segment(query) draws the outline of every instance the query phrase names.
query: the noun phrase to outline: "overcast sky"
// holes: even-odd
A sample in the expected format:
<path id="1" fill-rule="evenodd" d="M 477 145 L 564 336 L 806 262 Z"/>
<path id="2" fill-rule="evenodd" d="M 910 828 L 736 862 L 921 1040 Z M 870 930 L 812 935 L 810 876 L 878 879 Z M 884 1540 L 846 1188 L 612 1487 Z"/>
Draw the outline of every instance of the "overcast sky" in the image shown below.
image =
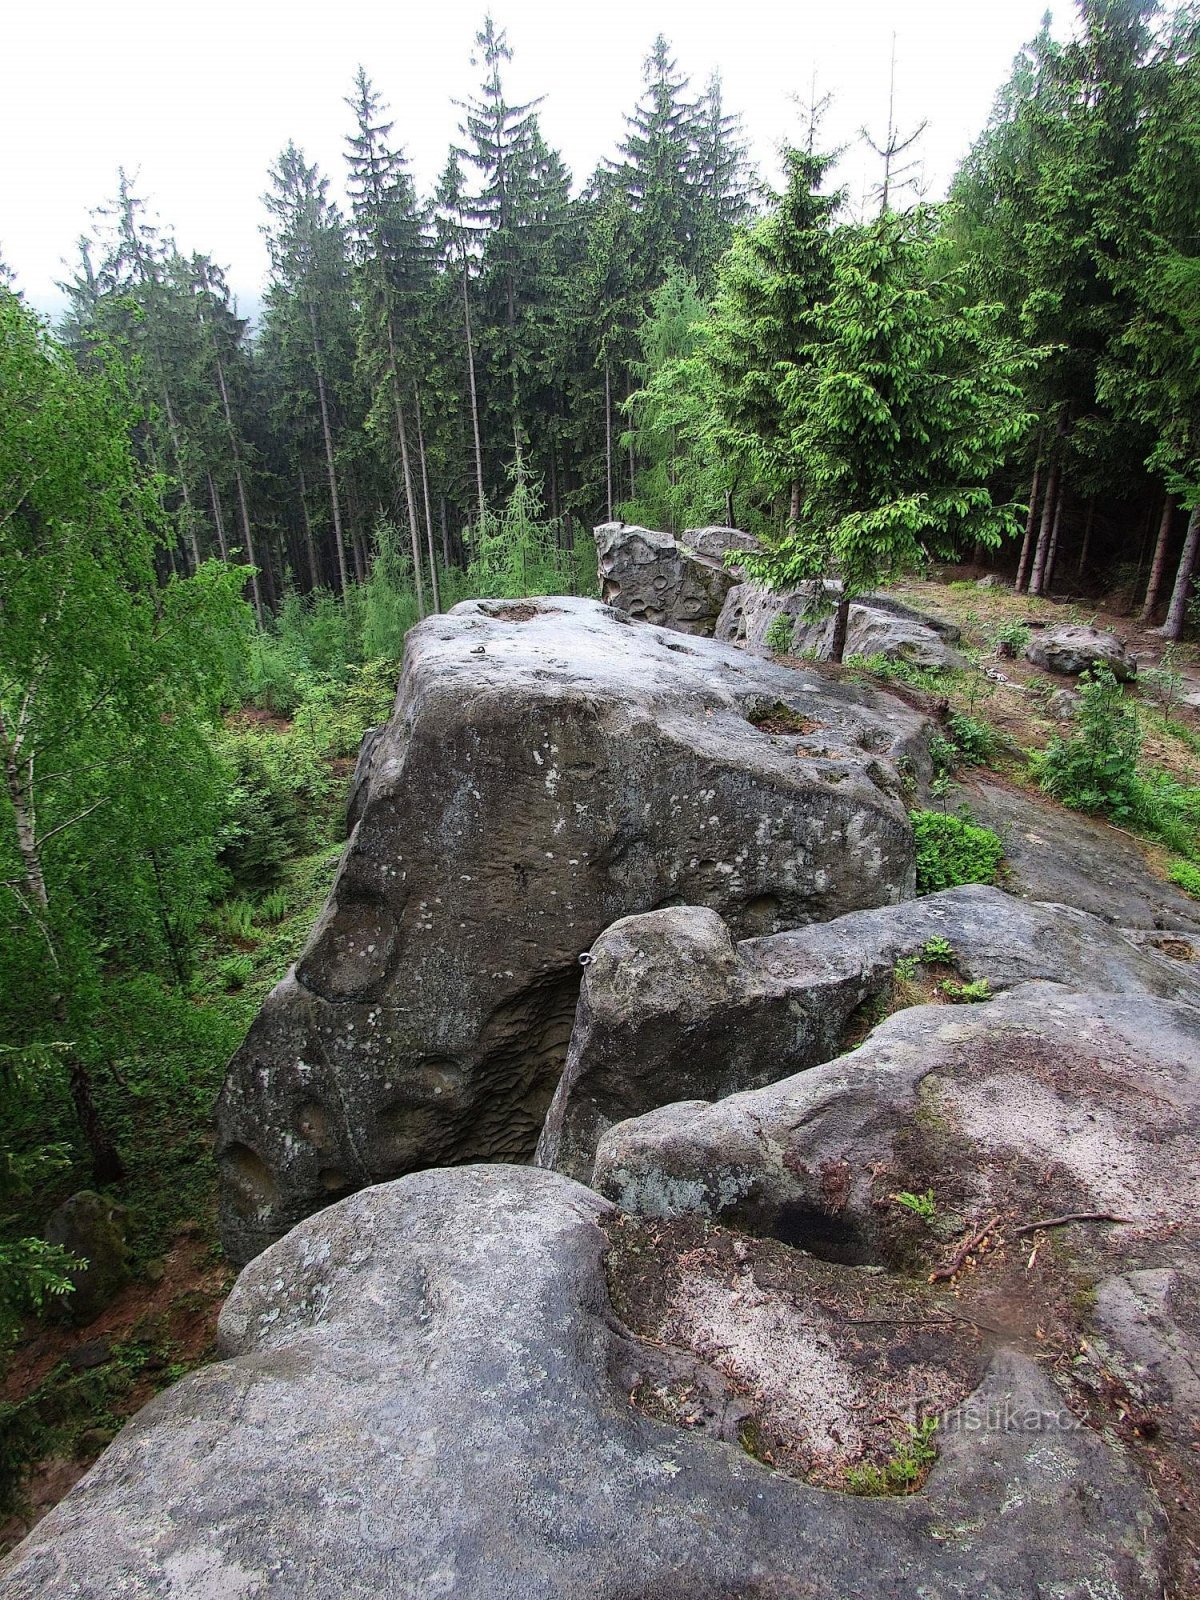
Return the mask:
<path id="1" fill-rule="evenodd" d="M 257 303 L 266 269 L 260 200 L 269 164 L 290 137 L 341 186 L 342 150 L 351 115 L 343 103 L 359 61 L 385 96 L 421 187 L 433 185 L 460 115 L 451 102 L 472 93 L 480 76 L 469 59 L 486 0 L 287 0 L 112 0 L 7 0 L 0 51 L 0 250 L 33 303 L 54 312 L 61 302 L 53 287 L 96 206 L 114 192 L 117 166 L 139 173 L 139 188 L 185 250 L 205 250 L 225 266 L 245 309 Z M 826 129 L 830 142 L 850 142 L 864 123 L 881 133 L 886 123 L 889 62 L 895 32 L 897 120 L 902 129 L 929 119 L 920 147 L 931 197 L 937 197 L 985 119 L 1016 51 L 1036 31 L 1046 0 L 726 0 L 610 0 L 581 6 L 566 0 L 495 0 L 494 13 L 515 51 L 508 79 L 510 100 L 545 95 L 542 127 L 581 183 L 601 157 L 612 152 L 641 87 L 641 64 L 658 30 L 666 34 L 696 89 L 719 68 L 728 108 L 743 113 L 746 133 L 765 176 L 775 178 L 775 148 L 800 126 L 792 97 L 833 93 Z M 840 176 L 859 195 L 875 174 L 860 146 L 847 152 Z"/>

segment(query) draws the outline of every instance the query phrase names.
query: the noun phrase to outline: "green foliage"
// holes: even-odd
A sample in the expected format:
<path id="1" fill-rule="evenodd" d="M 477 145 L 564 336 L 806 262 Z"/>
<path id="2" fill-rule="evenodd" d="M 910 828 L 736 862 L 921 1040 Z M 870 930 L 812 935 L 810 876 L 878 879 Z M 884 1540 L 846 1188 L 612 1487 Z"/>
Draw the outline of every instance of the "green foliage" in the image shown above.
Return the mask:
<path id="1" fill-rule="evenodd" d="M 967 713 L 957 712 L 951 714 L 947 720 L 947 726 L 957 752 L 960 764 L 970 766 L 990 764 L 996 757 L 997 743 L 995 734 L 991 727 Z"/>
<path id="2" fill-rule="evenodd" d="M 217 963 L 216 972 L 218 979 L 226 989 L 233 990 L 241 989 L 252 975 L 254 968 L 253 959 L 246 953 L 227 956 Z"/>
<path id="3" fill-rule="evenodd" d="M 994 633 L 996 647 L 1004 646 L 1011 657 L 1020 657 L 1032 636 L 1031 630 L 1023 623 L 1008 622 L 999 626 Z"/>
<path id="4" fill-rule="evenodd" d="M 545 518 L 541 486 L 534 479 L 520 457 L 510 472 L 510 493 L 502 513 L 489 511 L 467 531 L 472 556 L 466 577 L 472 592 L 482 597 L 511 598 L 542 594 L 577 593 L 585 586 L 584 569 L 575 551 L 561 548 L 556 525 Z"/>
<path id="5" fill-rule="evenodd" d="M 780 653 L 789 653 L 794 640 L 795 620 L 786 613 L 781 611 L 772 620 L 764 637 L 764 643 L 769 650 Z"/>
<path id="6" fill-rule="evenodd" d="M 992 830 L 973 824 L 964 817 L 933 811 L 914 810 L 910 812 L 916 846 L 917 892 L 922 895 L 969 883 L 995 884 L 1004 852 L 1002 841 Z"/>
<path id="7" fill-rule="evenodd" d="M 953 1003 L 976 1003 L 988 1001 L 994 998 L 989 981 L 986 976 L 969 982 L 947 979 L 941 983 L 941 992 Z"/>
<path id="8" fill-rule="evenodd" d="M 880 1466 L 870 1464 L 846 1469 L 845 1487 L 851 1494 L 867 1496 L 909 1495 L 919 1488 L 937 1455 L 934 1438 L 938 1425 L 937 1417 L 927 1417 L 915 1426 L 909 1424 L 905 1435 L 895 1441 L 894 1453 Z"/>
<path id="9" fill-rule="evenodd" d="M 1017 527 L 1014 508 L 993 503 L 990 476 L 1021 442 L 1032 421 L 1019 386 L 1035 357 L 999 329 L 999 307 L 956 299 L 954 286 L 938 259 L 934 214 L 922 208 L 904 215 L 886 212 L 870 225 L 844 231 L 836 250 L 830 296 L 814 310 L 814 336 L 801 364 L 786 376 L 795 391 L 794 439 L 804 470 L 801 512 L 774 547 L 744 563 L 752 575 L 778 588 L 834 573 L 843 580 L 843 601 L 935 556 L 950 556 L 966 539 L 993 546 Z"/>
<path id="10" fill-rule="evenodd" d="M 1200 867 L 1193 862 L 1182 860 L 1176 860 L 1171 863 L 1168 873 L 1169 881 L 1184 889 L 1191 896 L 1200 899 Z"/>
<path id="11" fill-rule="evenodd" d="M 68 1165 L 62 1145 L 27 1142 L 27 1103 L 36 1090 L 34 1080 L 41 1075 L 58 1072 L 62 1050 L 47 1045 L 31 1045 L 21 1049 L 0 1045 L 0 1178 L 0 1375 L 23 1313 L 39 1310 L 48 1297 L 68 1294 L 72 1288 L 68 1272 L 80 1263 L 65 1251 L 25 1232 L 9 1209 L 46 1181 L 51 1173 Z"/>
<path id="12" fill-rule="evenodd" d="M 288 896 L 284 889 L 275 889 L 264 895 L 259 903 L 257 914 L 265 924 L 278 924 L 283 920 L 288 911 Z"/>
<path id="13" fill-rule="evenodd" d="M 922 948 L 920 955 L 921 960 L 926 963 L 952 963 L 955 958 L 955 952 L 949 941 L 943 937 L 935 937 L 926 941 Z"/>
<path id="14" fill-rule="evenodd" d="M 238 887 L 251 890 L 267 888 L 277 880 L 286 860 L 313 848 L 332 800 L 329 775 L 319 756 L 320 745 L 301 724 L 283 738 L 247 731 L 227 735 L 221 743 L 228 774 L 221 839 L 220 863 Z"/>
<path id="15" fill-rule="evenodd" d="M 920 964 L 920 958 L 917 954 L 898 958 L 893 969 L 893 976 L 898 982 L 911 983 L 916 979 Z"/>
<path id="16" fill-rule="evenodd" d="M 901 1191 L 889 1196 L 896 1204 L 927 1221 L 933 1219 L 937 1209 L 934 1189 L 930 1188 L 920 1195 L 909 1191 Z"/>
<path id="17" fill-rule="evenodd" d="M 1081 680 L 1077 732 L 1067 739 L 1056 736 L 1034 765 L 1041 787 L 1071 808 L 1104 815 L 1117 822 L 1131 822 L 1138 814 L 1142 793 L 1138 766 L 1143 738 L 1136 709 L 1109 669 L 1101 665 Z"/>

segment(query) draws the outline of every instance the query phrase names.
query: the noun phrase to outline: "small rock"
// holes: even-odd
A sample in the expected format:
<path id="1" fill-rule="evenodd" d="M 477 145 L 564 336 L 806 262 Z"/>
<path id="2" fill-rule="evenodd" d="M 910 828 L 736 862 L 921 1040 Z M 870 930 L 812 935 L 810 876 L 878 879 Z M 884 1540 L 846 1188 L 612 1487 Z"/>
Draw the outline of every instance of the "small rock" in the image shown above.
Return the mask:
<path id="1" fill-rule="evenodd" d="M 1047 702 L 1047 713 L 1057 721 L 1073 720 L 1077 715 L 1082 701 L 1078 694 L 1068 689 L 1061 689 L 1054 692 Z"/>
<path id="2" fill-rule="evenodd" d="M 103 1365 L 111 1358 L 112 1352 L 111 1342 L 106 1338 L 101 1337 L 77 1345 L 67 1353 L 66 1362 L 74 1370 L 80 1371 L 93 1369 Z"/>
<path id="3" fill-rule="evenodd" d="M 156 1286 L 162 1282 L 166 1273 L 166 1264 L 164 1259 L 160 1257 L 148 1261 L 143 1268 L 143 1277 L 147 1283 Z"/>
<path id="4" fill-rule="evenodd" d="M 125 1238 L 126 1210 L 104 1196 L 85 1190 L 70 1197 L 49 1218 L 44 1231 L 46 1242 L 63 1248 L 87 1264 L 68 1273 L 74 1291 L 57 1302 L 63 1314 L 76 1323 L 85 1324 L 93 1320 L 131 1282 L 130 1254 Z"/>
<path id="5" fill-rule="evenodd" d="M 1046 628 L 1026 646 L 1025 656 L 1028 660 L 1048 671 L 1064 675 L 1076 676 L 1094 667 L 1102 665 L 1108 667 L 1118 680 L 1129 681 L 1136 676 L 1136 665 L 1127 652 L 1124 644 L 1117 635 L 1088 627 L 1061 625 Z"/>

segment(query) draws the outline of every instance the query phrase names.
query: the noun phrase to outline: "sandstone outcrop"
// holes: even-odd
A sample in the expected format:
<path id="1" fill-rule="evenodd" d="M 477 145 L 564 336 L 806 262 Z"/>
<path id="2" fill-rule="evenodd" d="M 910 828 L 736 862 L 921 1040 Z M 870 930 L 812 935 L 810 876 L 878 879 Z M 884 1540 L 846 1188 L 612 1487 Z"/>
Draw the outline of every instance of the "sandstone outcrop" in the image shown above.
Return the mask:
<path id="1" fill-rule="evenodd" d="M 356 1187 L 427 1166 L 530 1158 L 565 1058 L 582 971 L 579 958 L 617 917 L 679 902 L 711 907 L 740 938 L 911 896 L 914 854 L 898 766 L 919 782 L 928 771 L 927 722 L 892 696 L 826 682 L 809 670 L 760 662 L 717 644 L 630 622 L 595 601 L 565 599 L 466 603 L 410 632 L 396 710 L 358 773 L 354 826 L 330 898 L 295 968 L 269 997 L 230 1067 L 217 1114 L 224 1242 L 233 1260 L 246 1260 L 307 1213 Z"/>
<path id="2" fill-rule="evenodd" d="M 654 624 L 692 635 L 712 635 L 727 594 L 738 578 L 724 564 L 725 550 L 748 546 L 753 540 L 736 530 L 713 527 L 688 531 L 678 541 L 670 534 L 613 521 L 594 528 L 602 600 L 635 620 Z"/>
<path id="3" fill-rule="evenodd" d="M 838 1055 L 848 1025 L 865 1004 L 886 999 L 896 986 L 897 963 L 909 962 L 914 980 L 935 969 L 950 986 L 985 980 L 993 994 L 1034 979 L 1047 979 L 1084 991 L 1148 994 L 1200 1004 L 1200 967 L 1138 943 L 1095 917 L 1061 906 L 1029 903 L 992 888 L 973 885 L 736 945 L 717 914 L 695 907 L 670 908 L 618 921 L 592 946 L 567 1059 L 538 1147 L 538 1163 L 589 1183 L 598 1140 L 612 1125 L 677 1100 L 717 1100 L 785 1078 Z M 921 966 L 925 946 L 945 951 Z"/>
<path id="4" fill-rule="evenodd" d="M 959 630 L 881 596 L 865 596 L 850 605 L 845 655 L 880 656 L 925 668 L 948 669 L 964 664 L 954 647 Z M 715 636 L 720 640 L 742 644 L 754 654 L 770 655 L 766 636 L 777 617 L 783 616 L 793 621 L 791 652 L 810 651 L 816 658 L 829 658 L 834 618 L 828 613 L 812 617 L 813 585 L 807 585 L 792 591 L 774 592 L 753 583 L 743 583 L 730 590 L 716 625 Z"/>
<path id="5" fill-rule="evenodd" d="M 941 1370 L 938 1393 L 947 1398 L 939 1459 L 919 1494 L 871 1499 L 830 1492 L 775 1471 L 726 1438 L 740 1427 L 746 1444 L 758 1399 L 682 1348 L 654 1349 L 630 1337 L 615 1314 L 602 1260 L 619 1219 L 598 1196 L 554 1174 L 509 1166 L 423 1173 L 355 1195 L 300 1226 L 242 1274 L 220 1318 L 225 1361 L 192 1374 L 150 1403 L 0 1570 L 4 1600 L 149 1600 L 156 1596 L 345 1600 L 452 1594 L 466 1600 L 727 1600 L 731 1595 L 829 1600 L 867 1594 L 885 1600 L 1150 1599 L 1159 1592 L 1163 1551 L 1161 1515 L 1128 1460 L 1076 1420 L 1036 1362 L 1005 1348 Z M 844 1415 L 866 1427 L 876 1378 L 861 1365 Z M 801 1378 L 815 1391 L 828 1369 L 817 1339 L 802 1340 Z M 677 1424 L 650 1413 L 656 1395 L 692 1407 Z"/>
<path id="6" fill-rule="evenodd" d="M 1183 1229 L 1194 1236 L 1200 1206 L 1200 1009 L 1146 995 L 1077 994 L 1055 983 L 1020 984 L 989 1003 L 959 1007 L 918 1006 L 888 1017 L 856 1051 L 761 1089 L 709 1103 L 676 1103 L 613 1127 L 600 1141 L 594 1172 L 596 1187 L 628 1211 L 655 1214 L 692 1210 L 848 1261 L 887 1259 L 888 1194 L 929 1188 L 967 1217 L 1011 1207 L 1028 1217 L 1067 1212 L 1113 1212 L 1144 1239 L 1175 1240 Z M 840 1168 L 847 1179 L 833 1202 L 824 1175 Z"/>
<path id="7" fill-rule="evenodd" d="M 1075 677 L 1096 666 L 1106 666 L 1118 680 L 1128 681 L 1136 677 L 1136 663 L 1129 655 L 1123 642 L 1116 634 L 1089 627 L 1062 624 L 1036 631 L 1025 648 L 1025 656 L 1030 662 L 1054 673 Z"/>

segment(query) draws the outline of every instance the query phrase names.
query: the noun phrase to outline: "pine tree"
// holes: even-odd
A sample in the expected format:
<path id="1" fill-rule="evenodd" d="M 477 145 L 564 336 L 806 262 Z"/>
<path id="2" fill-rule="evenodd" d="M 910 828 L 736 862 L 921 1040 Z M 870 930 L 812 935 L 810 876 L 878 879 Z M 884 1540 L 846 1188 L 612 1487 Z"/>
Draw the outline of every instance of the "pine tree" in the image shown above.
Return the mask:
<path id="1" fill-rule="evenodd" d="M 956 304 L 934 274 L 935 224 L 931 212 L 921 208 L 906 214 L 885 213 L 867 226 L 845 230 L 838 244 L 830 295 L 813 315 L 815 336 L 794 376 L 799 398 L 794 419 L 794 448 L 804 467 L 800 511 L 775 549 L 745 561 L 749 571 L 778 587 L 832 575 L 841 581 L 832 647 L 833 660 L 842 659 L 850 599 L 931 555 L 948 556 L 963 539 L 994 545 L 1017 526 L 1013 507 L 994 504 L 988 480 L 1007 452 L 1019 445 L 1033 418 L 1023 407 L 1020 383 L 1033 358 L 998 330 L 996 306 Z"/>
<path id="2" fill-rule="evenodd" d="M 344 596 L 349 591 L 345 532 L 335 444 L 338 386 L 349 379 L 351 332 L 348 261 L 344 225 L 338 209 L 328 199 L 328 181 L 290 140 L 270 172 L 271 188 L 263 198 L 272 222 L 264 228 L 271 260 L 272 280 L 267 295 L 266 337 L 278 344 L 281 357 L 301 391 L 311 382 L 315 390 L 340 590 Z"/>
<path id="3" fill-rule="evenodd" d="M 425 613 L 419 515 L 406 409 L 421 355 L 417 332 L 423 303 L 430 290 L 431 264 L 423 217 L 403 152 L 388 143 L 393 124 L 381 120 L 383 112 L 379 98 L 361 66 L 356 76 L 354 97 L 347 102 L 356 115 L 356 131 L 349 140 L 348 160 L 360 309 L 358 355 L 376 398 L 376 406 L 386 410 L 400 455 L 419 616 Z M 427 526 L 431 583 L 437 584 L 431 526 Z"/>
<path id="4" fill-rule="evenodd" d="M 758 478 L 787 496 L 793 522 L 800 513 L 803 462 L 798 452 L 798 417 L 805 404 L 812 342 L 816 336 L 817 307 L 829 293 L 833 271 L 832 223 L 843 201 L 842 192 L 820 192 L 835 158 L 791 148 L 784 153 L 789 183 L 771 214 L 737 239 L 722 264 L 706 359 L 712 371 L 715 399 L 727 426 L 733 448 Z"/>

